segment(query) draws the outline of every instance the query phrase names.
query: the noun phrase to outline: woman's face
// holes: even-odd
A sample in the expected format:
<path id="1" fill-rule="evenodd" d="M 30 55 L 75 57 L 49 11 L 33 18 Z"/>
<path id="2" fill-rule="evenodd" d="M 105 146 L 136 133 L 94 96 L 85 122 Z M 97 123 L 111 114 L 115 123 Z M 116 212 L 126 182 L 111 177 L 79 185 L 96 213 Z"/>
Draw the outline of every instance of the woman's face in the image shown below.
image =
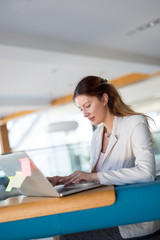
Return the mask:
<path id="1" fill-rule="evenodd" d="M 104 121 L 106 117 L 107 111 L 108 108 L 106 106 L 108 102 L 108 96 L 107 94 L 103 94 L 102 98 L 100 99 L 94 96 L 83 95 L 79 95 L 75 98 L 75 102 L 77 106 L 83 113 L 84 117 L 86 117 L 95 125 L 97 125 L 103 122 L 105 122 Z"/>

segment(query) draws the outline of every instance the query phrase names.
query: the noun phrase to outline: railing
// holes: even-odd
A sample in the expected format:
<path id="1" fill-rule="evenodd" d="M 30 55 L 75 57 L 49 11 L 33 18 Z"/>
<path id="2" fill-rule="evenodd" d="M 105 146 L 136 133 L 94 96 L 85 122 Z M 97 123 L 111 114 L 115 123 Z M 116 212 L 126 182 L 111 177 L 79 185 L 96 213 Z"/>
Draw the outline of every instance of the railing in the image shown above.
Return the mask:
<path id="1" fill-rule="evenodd" d="M 41 171 L 45 176 L 52 176 L 61 175 L 59 176 L 67 175 L 71 173 L 76 170 L 88 171 L 89 169 L 90 151 L 90 144 L 88 143 L 75 143 L 77 144 L 72 144 L 64 145 L 56 147 L 54 146 L 46 148 L 37 149 L 31 150 L 26 150 L 26 152 L 36 165 Z M 11 196 L 18 195 L 20 193 L 13 188 L 11 192 L 5 192 L 6 187 L 8 183 L 8 179 L 3 170 L 0 170 L 0 200 L 2 200 Z"/>
<path id="2" fill-rule="evenodd" d="M 76 170 L 88 171 L 89 170 L 90 150 L 90 144 L 88 143 L 77 143 L 75 144 L 70 144 L 53 147 L 31 150 L 26 150 L 27 153 L 34 162 L 42 172 L 45 176 L 49 176 L 60 175 L 60 176 L 69 174 Z"/>

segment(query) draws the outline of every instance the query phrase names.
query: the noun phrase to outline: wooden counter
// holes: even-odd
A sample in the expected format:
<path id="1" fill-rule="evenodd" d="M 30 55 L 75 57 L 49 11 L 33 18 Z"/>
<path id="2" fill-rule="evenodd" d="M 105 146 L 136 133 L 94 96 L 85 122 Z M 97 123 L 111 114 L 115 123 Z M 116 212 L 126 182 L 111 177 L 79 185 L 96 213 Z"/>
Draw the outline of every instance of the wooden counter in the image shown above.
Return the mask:
<path id="1" fill-rule="evenodd" d="M 115 195 L 114 186 L 103 186 L 98 188 L 67 196 L 59 198 L 55 197 L 31 197 L 19 196 L 10 198 L 1 202 L 0 205 L 0 222 L 8 222 L 17 220 L 21 220 L 31 218 L 50 215 L 56 214 L 76 211 L 94 208 L 107 206 L 112 205 L 115 201 Z"/>

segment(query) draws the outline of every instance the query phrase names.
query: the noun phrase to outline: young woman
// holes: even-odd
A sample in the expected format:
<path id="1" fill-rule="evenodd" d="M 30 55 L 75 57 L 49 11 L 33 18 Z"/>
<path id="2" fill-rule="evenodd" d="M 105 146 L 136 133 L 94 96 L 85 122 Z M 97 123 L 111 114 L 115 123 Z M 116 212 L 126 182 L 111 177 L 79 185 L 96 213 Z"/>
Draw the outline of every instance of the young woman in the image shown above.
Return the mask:
<path id="1" fill-rule="evenodd" d="M 119 185 L 144 182 L 154 181 L 155 177 L 155 162 L 151 136 L 148 124 L 147 116 L 143 114 L 135 112 L 126 104 L 123 101 L 115 87 L 106 80 L 95 76 L 89 76 L 82 79 L 78 84 L 74 92 L 73 99 L 78 107 L 83 113 L 84 117 L 86 117 L 95 125 L 99 127 L 94 131 L 91 146 L 90 172 L 77 171 L 66 177 L 58 177 L 48 178 L 53 185 L 59 184 L 63 184 L 67 185 L 71 183 L 77 183 L 81 181 L 93 182 L 95 181 L 105 185 Z M 160 221 L 156 221 L 154 222 L 150 222 L 128 225 L 88 232 L 59 236 L 59 239 L 70 240 L 81 239 L 88 240 L 93 239 L 108 240 L 113 239 L 117 240 L 124 239 L 152 239 L 148 237 L 159 235 Z"/>

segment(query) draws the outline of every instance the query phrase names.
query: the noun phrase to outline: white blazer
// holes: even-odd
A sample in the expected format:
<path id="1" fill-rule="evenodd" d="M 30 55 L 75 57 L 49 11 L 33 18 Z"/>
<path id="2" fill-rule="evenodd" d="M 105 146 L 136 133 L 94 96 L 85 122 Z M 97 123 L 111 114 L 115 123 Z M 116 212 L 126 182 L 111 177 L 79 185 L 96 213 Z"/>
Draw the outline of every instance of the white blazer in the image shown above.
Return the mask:
<path id="1" fill-rule="evenodd" d="M 101 171 L 97 173 L 99 179 L 101 184 L 110 185 L 120 185 L 134 183 L 154 181 L 156 172 L 155 167 L 155 160 L 153 151 L 153 147 L 146 120 L 143 116 L 139 115 L 133 115 L 131 116 L 119 117 L 115 116 L 114 120 L 112 133 L 110 137 L 109 143 L 105 153 Z M 91 146 L 91 155 L 90 170 L 92 171 L 94 168 L 100 155 L 102 147 L 102 142 L 103 132 L 104 126 L 100 126 L 94 131 Z"/>
<path id="2" fill-rule="evenodd" d="M 139 115 L 131 115 L 133 116 L 117 117 L 114 118 L 113 128 L 105 155 L 104 156 L 104 160 L 102 166 L 101 171 L 97 173 L 100 183 L 106 185 L 118 185 L 154 181 L 156 174 L 155 165 L 155 161 L 151 139 L 148 128 L 146 120 L 143 116 Z M 142 236 L 152 233 L 160 229 L 160 221 L 153 221 L 151 222 L 141 223 L 128 225 L 124 226 L 119 226 L 119 228 L 121 235 L 124 239 L 126 238 Z M 102 141 L 104 126 L 102 125 L 94 131 L 92 140 L 91 145 L 91 154 L 90 169 L 91 171 L 95 168 L 97 161 L 99 158 L 102 147 Z"/>

